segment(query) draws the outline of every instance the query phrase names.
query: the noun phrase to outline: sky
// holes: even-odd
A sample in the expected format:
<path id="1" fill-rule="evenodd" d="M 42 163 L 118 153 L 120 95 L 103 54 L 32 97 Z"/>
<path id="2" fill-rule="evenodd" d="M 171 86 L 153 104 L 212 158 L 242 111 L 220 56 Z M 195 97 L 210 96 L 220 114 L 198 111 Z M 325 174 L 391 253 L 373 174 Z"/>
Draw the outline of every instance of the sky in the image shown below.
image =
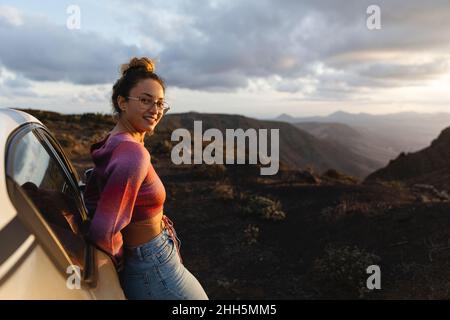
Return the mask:
<path id="1" fill-rule="evenodd" d="M 327 115 L 338 110 L 379 114 L 408 111 L 425 112 L 450 112 L 450 0 L 217 0 L 207 1 L 195 0 L 145 1 L 126 0 L 90 1 L 8 1 L 0 0 L 0 107 L 32 108 L 68 113 L 100 112 L 111 113 L 111 89 L 119 74 L 119 66 L 134 56 L 148 56 L 156 61 L 156 71 L 167 83 L 166 99 L 174 112 L 198 112 L 240 114 L 258 118 L 273 118 L 284 112 L 293 116 Z M 379 12 L 368 7 L 376 4 Z"/>

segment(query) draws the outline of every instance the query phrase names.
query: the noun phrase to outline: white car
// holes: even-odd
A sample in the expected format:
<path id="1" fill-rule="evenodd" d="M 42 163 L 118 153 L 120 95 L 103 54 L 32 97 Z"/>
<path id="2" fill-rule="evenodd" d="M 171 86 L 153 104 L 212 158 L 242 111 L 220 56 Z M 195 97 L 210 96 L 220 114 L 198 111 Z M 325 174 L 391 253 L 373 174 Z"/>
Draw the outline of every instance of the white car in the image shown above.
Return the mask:
<path id="1" fill-rule="evenodd" d="M 78 175 L 55 138 L 39 120 L 27 113 L 12 109 L 0 109 L 0 299 L 125 299 L 113 264 L 109 256 L 88 243 L 84 236 L 88 219 L 88 214 L 83 199 L 83 185 Z"/>

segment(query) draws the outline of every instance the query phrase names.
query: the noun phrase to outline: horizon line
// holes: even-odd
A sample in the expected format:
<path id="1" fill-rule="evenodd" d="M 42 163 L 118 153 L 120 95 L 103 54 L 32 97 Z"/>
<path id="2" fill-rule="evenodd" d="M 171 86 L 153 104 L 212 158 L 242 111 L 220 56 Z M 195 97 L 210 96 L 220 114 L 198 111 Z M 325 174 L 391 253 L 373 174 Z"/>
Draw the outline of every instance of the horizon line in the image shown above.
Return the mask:
<path id="1" fill-rule="evenodd" d="M 285 112 L 283 112 L 276 116 L 270 117 L 232 113 L 208 112 L 203 112 L 192 110 L 181 112 L 171 112 L 168 114 L 185 114 L 190 113 L 207 114 L 211 114 L 237 116 L 241 116 L 263 120 L 276 120 L 280 117 L 285 116 L 293 118 L 325 118 L 333 115 L 339 113 L 350 115 L 358 115 L 381 116 L 387 116 L 403 114 L 432 115 L 446 114 L 450 115 L 450 112 L 441 111 L 431 112 L 422 112 L 411 110 L 387 113 L 354 112 L 343 111 L 342 109 L 338 109 L 325 115 L 310 115 L 294 116 Z M 0 106 L 0 109 L 6 109 L 29 110 L 42 111 L 56 113 L 64 115 L 72 115 L 95 114 L 101 114 L 107 116 L 109 115 L 112 116 L 112 113 L 107 113 L 99 111 L 97 112 L 84 112 L 80 113 L 66 112 L 60 112 L 48 109 L 34 108 L 26 107 L 28 108 L 18 107 L 6 107 Z"/>

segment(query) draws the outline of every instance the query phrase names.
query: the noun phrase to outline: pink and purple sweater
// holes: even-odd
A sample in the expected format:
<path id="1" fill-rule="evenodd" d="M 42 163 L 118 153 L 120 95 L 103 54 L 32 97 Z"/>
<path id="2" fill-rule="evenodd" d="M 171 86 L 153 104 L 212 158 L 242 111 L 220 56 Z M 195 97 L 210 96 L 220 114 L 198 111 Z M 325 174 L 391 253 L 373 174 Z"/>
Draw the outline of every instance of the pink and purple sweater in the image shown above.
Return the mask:
<path id="1" fill-rule="evenodd" d="M 108 134 L 106 138 L 91 145 L 91 155 L 95 166 L 85 190 L 85 200 L 87 208 L 94 213 L 89 232 L 89 237 L 95 244 L 113 257 L 117 266 L 121 262 L 123 254 L 123 242 L 121 230 L 131 222 L 149 219 L 162 211 L 166 195 L 163 184 L 152 166 L 149 152 L 142 143 L 135 141 L 129 133 L 124 132 L 112 135 Z"/>

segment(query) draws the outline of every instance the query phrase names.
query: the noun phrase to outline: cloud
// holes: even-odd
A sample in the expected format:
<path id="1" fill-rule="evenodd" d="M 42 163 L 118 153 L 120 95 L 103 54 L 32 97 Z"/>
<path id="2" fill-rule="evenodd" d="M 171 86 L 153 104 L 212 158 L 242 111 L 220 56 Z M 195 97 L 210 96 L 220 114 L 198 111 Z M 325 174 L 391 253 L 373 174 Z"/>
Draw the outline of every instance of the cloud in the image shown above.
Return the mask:
<path id="1" fill-rule="evenodd" d="M 365 85 L 383 86 L 380 78 L 393 80 L 391 84 L 401 86 L 416 76 L 419 81 L 439 76 L 438 70 L 433 69 L 433 63 L 429 64 L 413 61 L 401 64 L 377 53 L 396 52 L 402 55 L 419 54 L 427 49 L 436 55 L 437 60 L 445 60 L 450 38 L 450 20 L 446 18 L 450 12 L 450 2 L 437 0 L 425 3 L 419 0 L 403 1 L 398 0 L 378 1 L 382 14 L 382 30 L 372 32 L 366 28 L 366 9 L 373 1 L 352 0 L 344 2 L 327 0 L 317 1 L 262 1 L 216 1 L 199 5 L 197 1 L 184 1 L 172 2 L 169 8 L 162 2 L 152 3 L 152 11 L 144 10 L 150 3 L 133 3 L 140 23 L 139 31 L 158 45 L 157 55 L 160 62 L 160 70 L 169 79 L 171 84 L 183 88 L 210 90 L 234 90 L 247 87 L 249 79 L 266 79 L 277 75 L 284 80 L 274 86 L 279 90 L 290 92 L 305 92 L 303 84 L 314 77 L 317 90 L 312 90 L 310 85 L 306 92 L 320 92 L 320 86 L 335 86 L 337 90 Z M 313 67 L 319 63 L 336 72 L 332 75 L 317 74 Z M 356 59 L 363 53 L 372 59 Z"/>
<path id="2" fill-rule="evenodd" d="M 77 84 L 92 84 L 111 83 L 117 78 L 119 64 L 127 61 L 130 57 L 141 53 L 137 46 L 126 45 L 118 40 L 110 40 L 103 38 L 97 34 L 85 32 L 78 30 L 70 30 L 63 26 L 52 24 L 41 18 L 25 17 L 21 24 L 0 25 L 0 64 L 9 69 L 31 80 L 40 81 L 65 81 Z"/>
<path id="3" fill-rule="evenodd" d="M 434 80 L 447 71 L 448 53 L 450 39 L 450 2 L 442 0 L 433 0 L 426 2 L 419 0 L 380 0 L 382 30 L 371 31 L 366 28 L 366 9 L 374 1 L 358 0 L 337 1 L 333 0 L 285 0 L 281 2 L 273 0 L 228 1 L 218 0 L 200 3 L 192 0 L 166 1 L 128 1 L 126 5 L 129 27 L 134 29 L 134 36 L 140 41 L 135 45 L 128 45 L 119 40 L 106 39 L 95 33 L 67 29 L 39 18 L 21 15 L 17 10 L 9 9 L 8 13 L 0 16 L 0 63 L 28 79 L 39 81 L 65 81 L 77 84 L 95 84 L 112 83 L 117 77 L 118 66 L 134 55 L 147 55 L 157 59 L 157 71 L 166 79 L 169 86 L 196 90 L 230 92 L 248 88 L 251 83 L 265 81 L 277 91 L 294 93 L 313 98 L 323 98 L 350 96 L 365 88 L 400 87 L 414 82 Z M 116 4 L 124 6 L 125 1 L 116 0 Z"/>
<path id="4" fill-rule="evenodd" d="M 0 27 L 5 26 L 19 26 L 23 24 L 23 21 L 22 16 L 19 11 L 15 8 L 10 6 L 0 5 Z"/>
<path id="5" fill-rule="evenodd" d="M 421 81 L 431 79 L 447 73 L 449 69 L 448 61 L 440 59 L 429 63 L 413 64 L 405 64 L 383 63 L 368 64 L 360 72 L 361 75 L 378 79 L 385 79 L 401 81 Z"/>
<path id="6" fill-rule="evenodd" d="M 110 101 L 111 95 L 111 90 L 103 87 L 93 86 L 95 87 L 84 90 L 76 92 L 70 97 L 70 102 L 76 104 L 85 105 L 91 103 L 97 104 L 98 105 L 102 104 L 106 104 Z"/>
<path id="7" fill-rule="evenodd" d="M 15 74 L 4 68 L 0 68 L 0 96 L 7 98 L 28 97 L 35 97 L 39 96 L 32 90 L 32 88 L 30 81 L 22 76 Z"/>

